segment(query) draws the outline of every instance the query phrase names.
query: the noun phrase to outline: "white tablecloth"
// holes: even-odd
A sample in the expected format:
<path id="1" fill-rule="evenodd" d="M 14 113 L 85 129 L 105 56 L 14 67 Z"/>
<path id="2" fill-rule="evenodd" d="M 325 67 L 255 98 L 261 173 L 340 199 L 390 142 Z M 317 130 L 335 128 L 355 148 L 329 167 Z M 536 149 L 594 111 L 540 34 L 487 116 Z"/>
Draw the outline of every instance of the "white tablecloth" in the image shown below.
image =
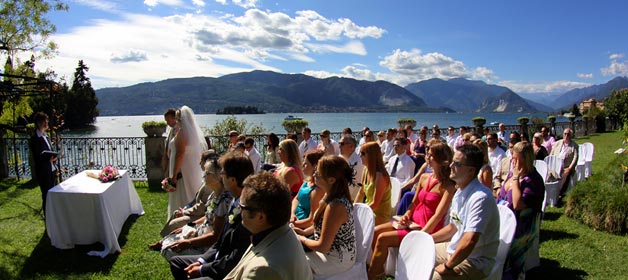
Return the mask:
<path id="1" fill-rule="evenodd" d="M 98 242 L 102 243 L 105 247 L 103 251 L 92 251 L 87 254 L 104 257 L 111 253 L 121 251 L 118 239 L 121 229 L 128 216 L 132 214 L 144 215 L 144 211 L 140 200 L 126 170 L 120 170 L 121 177 L 114 182 L 102 183 L 98 180 L 87 176 L 85 171 L 75 175 L 49 190 L 46 205 L 46 224 L 47 232 L 53 246 L 60 249 L 68 249 L 73 248 L 75 244 L 82 245 L 92 244 Z"/>

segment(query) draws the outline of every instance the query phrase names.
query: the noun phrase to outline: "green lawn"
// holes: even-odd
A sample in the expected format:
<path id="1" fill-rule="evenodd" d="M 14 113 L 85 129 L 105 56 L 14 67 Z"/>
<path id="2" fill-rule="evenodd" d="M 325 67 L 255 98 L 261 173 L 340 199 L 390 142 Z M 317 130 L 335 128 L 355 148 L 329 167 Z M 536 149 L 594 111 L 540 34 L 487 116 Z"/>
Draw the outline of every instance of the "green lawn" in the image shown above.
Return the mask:
<path id="1" fill-rule="evenodd" d="M 163 192 L 151 192 L 144 183 L 135 184 L 146 214 L 142 216 L 131 216 L 124 225 L 119 242 L 122 248 L 122 253 L 102 258 L 86 256 L 87 251 L 102 249 L 102 245 L 79 246 L 70 250 L 59 250 L 51 247 L 48 239 L 44 234 L 44 223 L 41 213 L 41 202 L 39 188 L 31 182 L 18 182 L 11 180 L 0 181 L 0 279 L 171 279 L 169 268 L 165 260 L 156 252 L 147 250 L 146 244 L 155 240 L 165 220 L 167 203 L 167 194 Z M 613 235 L 603 232 L 595 231 L 563 215 L 564 208 L 548 208 L 542 224 L 541 237 L 541 266 L 528 274 L 528 279 L 628 279 L 628 266 L 624 263 L 628 258 L 628 237 Z M 615 149 L 620 148 L 620 133 L 606 133 L 576 140 L 578 142 L 593 142 L 595 146 L 594 174 L 602 171 Z"/>

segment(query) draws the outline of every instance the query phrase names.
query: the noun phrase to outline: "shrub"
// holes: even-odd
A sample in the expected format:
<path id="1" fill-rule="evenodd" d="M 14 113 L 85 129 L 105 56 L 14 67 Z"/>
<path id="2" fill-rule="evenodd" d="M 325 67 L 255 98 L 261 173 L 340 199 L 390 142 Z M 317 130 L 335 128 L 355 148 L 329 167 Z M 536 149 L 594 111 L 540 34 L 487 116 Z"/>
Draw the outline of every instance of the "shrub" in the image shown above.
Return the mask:
<path id="1" fill-rule="evenodd" d="M 229 144 L 228 133 L 233 130 L 241 134 L 250 135 L 258 135 L 265 134 L 266 129 L 261 125 L 249 124 L 247 120 L 243 119 L 238 119 L 233 116 L 227 116 L 224 120 L 217 122 L 212 128 L 200 127 L 205 135 L 214 136 L 212 140 L 212 148 L 216 150 L 216 152 L 220 154 L 227 150 Z"/>
<path id="2" fill-rule="evenodd" d="M 294 120 L 286 120 L 282 121 L 282 127 L 289 133 L 298 133 L 304 128 L 308 126 L 308 121 L 301 119 L 298 119 Z"/>
<path id="3" fill-rule="evenodd" d="M 567 199 L 565 214 L 569 217 L 579 220 L 583 223 L 597 230 L 602 230 L 616 234 L 623 234 L 628 233 L 628 186 L 623 185 L 623 177 L 624 172 L 620 165 L 628 165 L 628 156 L 625 154 L 615 155 L 606 167 L 604 172 L 599 172 L 592 175 L 588 180 L 578 183 L 577 187 L 572 189 Z"/>
<path id="4" fill-rule="evenodd" d="M 412 118 L 401 118 L 397 120 L 397 124 L 402 128 L 405 128 L 405 125 L 410 125 L 413 127 L 417 126 L 416 125 L 416 120 Z"/>

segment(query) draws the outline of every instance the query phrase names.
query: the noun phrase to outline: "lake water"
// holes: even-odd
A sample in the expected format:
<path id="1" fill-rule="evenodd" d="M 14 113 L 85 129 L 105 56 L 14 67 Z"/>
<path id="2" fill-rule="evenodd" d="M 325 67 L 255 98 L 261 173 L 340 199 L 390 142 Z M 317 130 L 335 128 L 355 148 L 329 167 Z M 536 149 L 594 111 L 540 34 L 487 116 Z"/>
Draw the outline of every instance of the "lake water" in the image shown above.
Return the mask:
<path id="1" fill-rule="evenodd" d="M 464 126 L 473 126 L 471 119 L 478 116 L 486 118 L 488 126 L 492 122 L 502 122 L 508 125 L 517 123 L 516 119 L 523 116 L 547 118 L 546 114 L 496 113 L 481 114 L 475 113 L 397 113 L 391 112 L 387 113 L 275 113 L 252 115 L 236 115 L 236 119 L 245 119 L 250 124 L 262 125 L 268 133 L 273 132 L 282 134 L 286 133 L 281 124 L 282 120 L 289 115 L 301 117 L 309 122 L 309 126 L 315 133 L 327 128 L 333 132 L 341 132 L 343 128 L 348 127 L 355 131 L 359 131 L 366 125 L 372 130 L 384 130 L 391 127 L 397 127 L 397 120 L 401 118 L 414 118 L 417 122 L 417 127 L 424 125 L 430 127 L 434 124 L 438 124 L 441 128 L 451 125 L 455 127 Z M 150 115 L 148 116 L 110 116 L 98 117 L 92 129 L 69 131 L 62 131 L 61 135 L 68 136 L 91 137 L 140 137 L 145 136 L 141 126 L 144 121 L 163 121 L 163 115 Z M 208 128 L 212 127 L 218 122 L 225 119 L 228 115 L 205 114 L 196 116 L 198 124 Z M 558 117 L 557 122 L 567 121 L 566 117 Z"/>

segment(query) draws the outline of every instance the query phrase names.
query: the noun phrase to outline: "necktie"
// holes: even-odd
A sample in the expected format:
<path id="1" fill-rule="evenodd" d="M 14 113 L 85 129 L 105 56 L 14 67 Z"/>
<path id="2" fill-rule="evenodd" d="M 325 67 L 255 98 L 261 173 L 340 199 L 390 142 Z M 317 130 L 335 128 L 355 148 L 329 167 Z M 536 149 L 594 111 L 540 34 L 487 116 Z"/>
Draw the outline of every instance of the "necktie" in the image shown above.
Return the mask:
<path id="1" fill-rule="evenodd" d="M 391 177 L 395 177 L 396 176 L 397 168 L 399 160 L 399 155 L 396 159 L 394 164 L 390 175 Z"/>

